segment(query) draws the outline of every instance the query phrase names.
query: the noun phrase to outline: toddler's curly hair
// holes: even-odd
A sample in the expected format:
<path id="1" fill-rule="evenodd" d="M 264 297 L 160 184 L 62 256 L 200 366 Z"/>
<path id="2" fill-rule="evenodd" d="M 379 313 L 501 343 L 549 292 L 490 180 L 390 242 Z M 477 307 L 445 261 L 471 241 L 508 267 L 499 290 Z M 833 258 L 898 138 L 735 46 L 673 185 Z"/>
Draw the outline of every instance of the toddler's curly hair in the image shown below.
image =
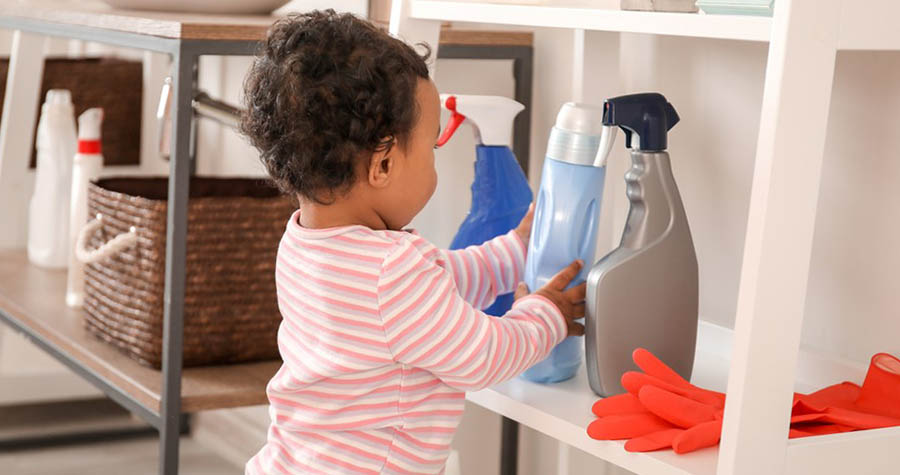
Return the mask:
<path id="1" fill-rule="evenodd" d="M 417 119 L 415 93 L 418 78 L 429 78 L 427 63 L 430 53 L 426 45 L 422 56 L 407 44 L 368 22 L 349 14 L 339 14 L 330 9 L 288 16 L 276 22 L 269 30 L 263 50 L 253 63 L 244 84 L 244 101 L 246 108 L 240 130 L 260 152 L 261 159 L 274 182 L 285 192 L 321 203 L 329 202 L 352 186 L 360 159 L 376 151 L 388 149 L 395 141 L 403 146 Z"/>

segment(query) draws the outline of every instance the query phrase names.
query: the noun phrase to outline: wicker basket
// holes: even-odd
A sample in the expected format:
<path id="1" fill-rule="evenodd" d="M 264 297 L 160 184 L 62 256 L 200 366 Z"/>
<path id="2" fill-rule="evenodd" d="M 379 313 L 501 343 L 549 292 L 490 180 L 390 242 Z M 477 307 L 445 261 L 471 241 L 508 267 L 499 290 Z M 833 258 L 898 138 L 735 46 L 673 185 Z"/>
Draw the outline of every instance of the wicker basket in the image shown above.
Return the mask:
<path id="1" fill-rule="evenodd" d="M 191 180 L 188 222 L 184 324 L 184 366 L 195 366 L 278 358 L 276 335 L 281 318 L 277 306 L 274 277 L 275 258 L 278 244 L 286 223 L 295 207 L 291 200 L 259 180 L 241 179 L 195 178 Z M 100 180 L 88 189 L 89 216 L 101 215 L 99 230 L 86 240 L 88 248 L 95 249 L 134 227 L 136 242 L 108 258 L 85 266 L 85 296 L 86 326 L 89 331 L 119 348 L 143 364 L 157 368 L 161 366 L 167 209 L 167 180 L 163 178 L 117 178 Z"/>

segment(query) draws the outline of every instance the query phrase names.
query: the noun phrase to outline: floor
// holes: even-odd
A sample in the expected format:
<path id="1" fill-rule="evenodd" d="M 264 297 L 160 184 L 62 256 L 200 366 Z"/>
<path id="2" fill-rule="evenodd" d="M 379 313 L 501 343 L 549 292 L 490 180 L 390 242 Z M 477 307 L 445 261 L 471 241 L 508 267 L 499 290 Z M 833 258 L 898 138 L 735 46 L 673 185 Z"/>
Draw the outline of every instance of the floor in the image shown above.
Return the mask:
<path id="1" fill-rule="evenodd" d="M 0 475 L 158 475 L 158 437 L 155 431 L 109 400 L 88 400 L 0 408 Z M 242 467 L 229 462 L 191 438 L 183 437 L 181 444 L 181 473 L 193 475 L 239 475 L 243 473 Z M 90 442 L 84 442 L 99 432 L 119 434 Z"/>
<path id="2" fill-rule="evenodd" d="M 158 445 L 155 439 L 145 438 L 114 442 L 97 442 L 89 444 L 10 451 L 0 451 L 0 473 L 7 475 L 118 475 L 158 475 L 157 456 Z M 180 473 L 194 475 L 239 475 L 243 473 L 242 467 L 235 466 L 215 455 L 191 439 L 185 438 L 181 444 L 181 458 Z"/>

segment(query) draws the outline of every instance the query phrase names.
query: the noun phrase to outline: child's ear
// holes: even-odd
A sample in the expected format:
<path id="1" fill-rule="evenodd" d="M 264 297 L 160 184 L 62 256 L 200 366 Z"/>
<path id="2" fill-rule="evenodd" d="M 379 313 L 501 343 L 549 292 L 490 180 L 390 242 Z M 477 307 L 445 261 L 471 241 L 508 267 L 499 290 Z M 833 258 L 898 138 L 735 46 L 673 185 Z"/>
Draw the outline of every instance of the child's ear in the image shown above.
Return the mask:
<path id="1" fill-rule="evenodd" d="M 383 188 L 389 184 L 399 151 L 396 146 L 396 140 L 392 138 L 386 138 L 382 144 L 372 155 L 369 162 L 367 178 L 370 185 L 377 188 Z"/>

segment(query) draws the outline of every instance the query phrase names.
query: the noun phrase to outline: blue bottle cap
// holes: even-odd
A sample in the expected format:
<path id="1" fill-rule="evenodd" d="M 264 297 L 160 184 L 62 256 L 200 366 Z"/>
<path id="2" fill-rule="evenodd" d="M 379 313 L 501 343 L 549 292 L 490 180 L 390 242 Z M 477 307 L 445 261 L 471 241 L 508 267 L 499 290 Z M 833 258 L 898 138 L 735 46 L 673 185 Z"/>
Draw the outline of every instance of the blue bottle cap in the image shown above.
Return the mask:
<path id="1" fill-rule="evenodd" d="M 546 155 L 550 159 L 581 165 L 592 166 L 599 147 L 603 124 L 603 107 L 589 104 L 568 102 L 561 107 L 554 126 L 551 130 Z"/>

